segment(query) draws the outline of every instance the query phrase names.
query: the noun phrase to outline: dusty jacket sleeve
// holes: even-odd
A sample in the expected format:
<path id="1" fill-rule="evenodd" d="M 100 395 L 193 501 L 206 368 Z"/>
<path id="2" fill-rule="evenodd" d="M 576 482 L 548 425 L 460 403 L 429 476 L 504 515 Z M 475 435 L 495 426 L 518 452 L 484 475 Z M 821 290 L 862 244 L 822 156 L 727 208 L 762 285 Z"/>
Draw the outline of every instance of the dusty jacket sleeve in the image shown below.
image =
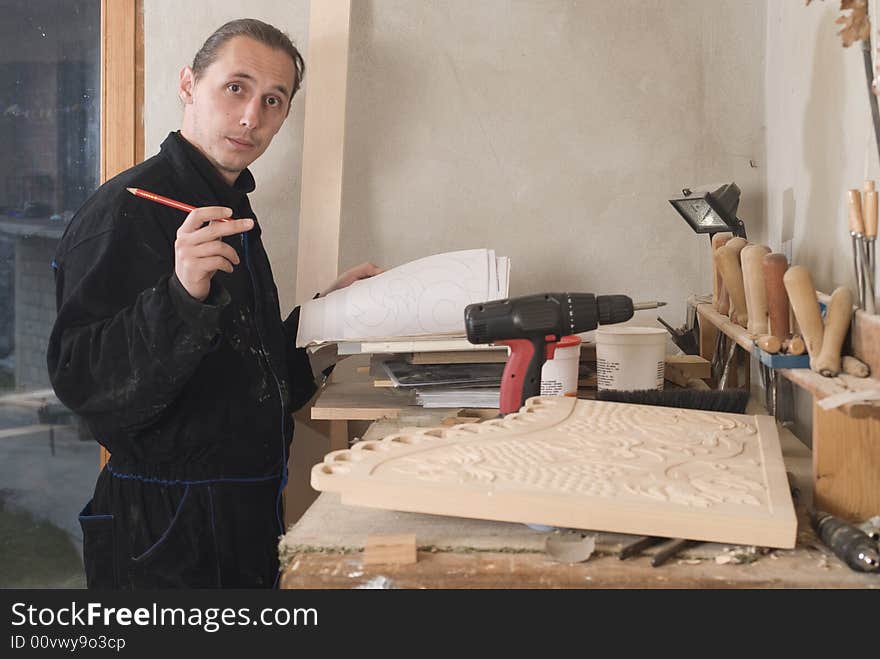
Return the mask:
<path id="1" fill-rule="evenodd" d="M 51 334 L 47 357 L 50 379 L 58 397 L 65 405 L 88 421 L 97 436 L 144 427 L 159 418 L 176 397 L 201 360 L 217 341 L 220 310 L 230 300 L 227 292 L 215 284 L 204 304 L 191 298 L 173 274 L 173 248 L 151 217 L 125 217 L 126 222 L 99 222 L 109 229 L 87 233 L 72 245 L 63 243 L 54 263 L 58 314 Z"/>
<path id="2" fill-rule="evenodd" d="M 300 307 L 296 306 L 283 323 L 284 331 L 288 348 L 287 353 L 287 365 L 291 396 L 291 406 L 293 410 L 297 410 L 304 406 L 317 391 L 317 386 L 310 362 L 306 350 L 302 348 L 295 348 L 299 321 Z"/>

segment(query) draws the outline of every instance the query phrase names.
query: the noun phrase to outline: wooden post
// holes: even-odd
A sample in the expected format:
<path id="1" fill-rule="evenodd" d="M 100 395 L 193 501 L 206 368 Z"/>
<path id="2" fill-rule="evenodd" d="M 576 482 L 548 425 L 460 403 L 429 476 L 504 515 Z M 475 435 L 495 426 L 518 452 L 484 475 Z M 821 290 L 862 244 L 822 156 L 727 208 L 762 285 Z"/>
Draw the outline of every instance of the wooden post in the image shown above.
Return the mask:
<path id="1" fill-rule="evenodd" d="M 347 79 L 351 0 L 321 0 L 310 5 L 308 54 L 306 58 L 305 106 L 296 288 L 295 299 L 297 304 L 310 299 L 333 282 L 338 272 Z M 328 450 L 348 447 L 348 424 L 309 420 L 302 412 L 297 417 L 297 433 L 308 435 L 317 433 L 326 438 Z M 287 501 L 294 493 L 290 483 L 284 491 L 285 524 L 295 522 L 297 510 L 303 509 L 305 501 Z M 312 464 L 301 458 L 288 462 L 292 481 L 296 479 L 308 481 Z"/>
<path id="2" fill-rule="evenodd" d="M 333 282 L 338 270 L 346 98 L 350 20 L 350 0 L 323 0 L 311 3 L 310 10 L 308 55 L 305 82 L 306 89 L 297 266 L 296 303 L 302 303 Z"/>
<path id="3" fill-rule="evenodd" d="M 102 183 L 143 160 L 144 146 L 143 116 L 144 84 L 143 39 L 143 0 L 101 0 L 101 64 L 100 179 Z M 99 465 L 102 469 L 109 458 L 109 454 L 102 446 Z"/>

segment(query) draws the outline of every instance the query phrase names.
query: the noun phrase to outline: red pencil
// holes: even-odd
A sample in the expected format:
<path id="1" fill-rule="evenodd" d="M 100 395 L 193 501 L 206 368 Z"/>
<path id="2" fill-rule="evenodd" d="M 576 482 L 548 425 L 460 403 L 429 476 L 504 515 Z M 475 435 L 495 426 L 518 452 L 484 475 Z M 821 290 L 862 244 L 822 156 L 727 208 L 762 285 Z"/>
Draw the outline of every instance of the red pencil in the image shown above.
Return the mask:
<path id="1" fill-rule="evenodd" d="M 126 189 L 132 194 L 161 204 L 167 206 L 181 210 L 181 211 L 190 212 L 196 209 L 196 207 L 153 193 L 137 188 L 130 187 Z M 217 221 L 230 221 L 230 218 L 216 218 Z"/>

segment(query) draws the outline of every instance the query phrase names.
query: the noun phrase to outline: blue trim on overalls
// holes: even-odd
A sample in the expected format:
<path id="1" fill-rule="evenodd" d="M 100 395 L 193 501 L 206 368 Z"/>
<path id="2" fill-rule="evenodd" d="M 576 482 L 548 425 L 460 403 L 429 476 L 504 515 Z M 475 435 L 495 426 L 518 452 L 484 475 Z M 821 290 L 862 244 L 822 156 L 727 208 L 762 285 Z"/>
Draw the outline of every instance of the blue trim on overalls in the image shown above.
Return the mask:
<path id="1" fill-rule="evenodd" d="M 251 477 L 221 477 L 209 479 L 193 480 L 181 480 L 183 479 L 169 480 L 152 477 L 148 477 L 137 474 L 125 473 L 114 471 L 109 462 L 104 466 L 112 476 L 117 478 L 129 480 L 135 480 L 143 482 L 168 486 L 173 485 L 196 485 L 231 482 L 261 482 L 279 478 L 279 474 L 274 474 L 269 476 Z"/>

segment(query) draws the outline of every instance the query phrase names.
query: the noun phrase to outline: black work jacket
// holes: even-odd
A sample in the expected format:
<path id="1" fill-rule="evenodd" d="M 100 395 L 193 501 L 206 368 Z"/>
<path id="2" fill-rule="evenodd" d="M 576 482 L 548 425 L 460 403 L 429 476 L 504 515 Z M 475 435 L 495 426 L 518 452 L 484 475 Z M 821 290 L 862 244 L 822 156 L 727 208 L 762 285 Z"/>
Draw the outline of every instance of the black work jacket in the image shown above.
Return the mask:
<path id="1" fill-rule="evenodd" d="M 295 348 L 298 307 L 282 322 L 275 285 L 257 221 L 246 195 L 254 189 L 254 177 L 245 169 L 232 187 L 221 178 L 209 161 L 178 133 L 171 133 L 163 142 L 160 153 L 103 185 L 74 216 L 61 240 L 54 263 L 58 314 L 49 342 L 48 365 L 51 381 L 59 399 L 85 421 L 97 440 L 111 452 L 111 472 L 157 482 L 241 479 L 286 475 L 286 461 L 293 430 L 292 412 L 306 403 L 316 390 L 306 352 Z M 196 206 L 230 206 L 235 218 L 255 218 L 253 230 L 223 239 L 237 251 L 241 261 L 231 274 L 219 271 L 214 275 L 209 296 L 203 304 L 190 297 L 174 275 L 174 241 L 186 213 L 130 194 L 125 188 L 136 187 Z"/>

